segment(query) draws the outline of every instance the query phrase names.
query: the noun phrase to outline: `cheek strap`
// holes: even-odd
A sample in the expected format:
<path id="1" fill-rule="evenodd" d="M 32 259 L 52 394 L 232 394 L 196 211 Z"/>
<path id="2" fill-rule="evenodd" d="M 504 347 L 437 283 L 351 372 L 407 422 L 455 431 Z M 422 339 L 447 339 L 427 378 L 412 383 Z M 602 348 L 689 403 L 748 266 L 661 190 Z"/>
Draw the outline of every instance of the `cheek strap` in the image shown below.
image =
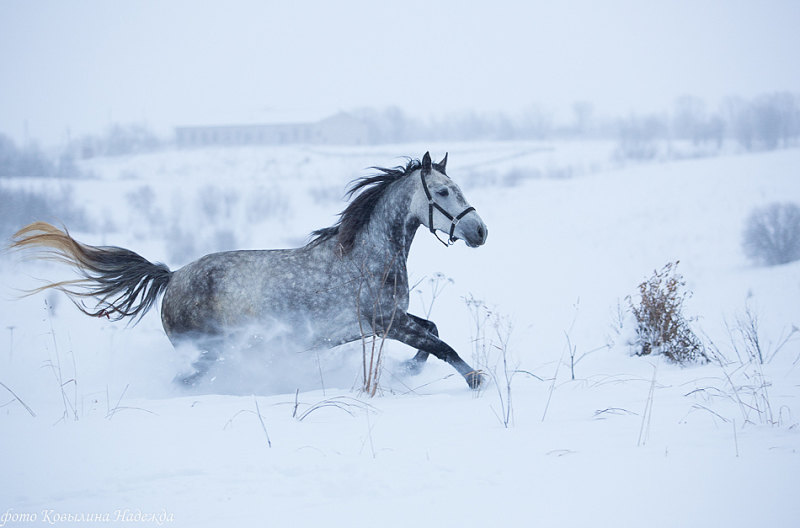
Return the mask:
<path id="1" fill-rule="evenodd" d="M 457 240 L 454 236 L 454 230 L 461 219 L 469 213 L 476 210 L 473 206 L 468 207 L 455 217 L 448 212 L 441 206 L 435 202 L 427 185 L 425 172 L 421 170 L 421 175 L 422 185 L 428 201 L 429 209 L 429 228 L 436 238 L 446 246 L 452 245 Z M 433 212 L 434 208 L 436 209 L 451 221 L 449 233 L 449 237 L 447 241 L 441 239 L 436 232 L 433 223 Z"/>

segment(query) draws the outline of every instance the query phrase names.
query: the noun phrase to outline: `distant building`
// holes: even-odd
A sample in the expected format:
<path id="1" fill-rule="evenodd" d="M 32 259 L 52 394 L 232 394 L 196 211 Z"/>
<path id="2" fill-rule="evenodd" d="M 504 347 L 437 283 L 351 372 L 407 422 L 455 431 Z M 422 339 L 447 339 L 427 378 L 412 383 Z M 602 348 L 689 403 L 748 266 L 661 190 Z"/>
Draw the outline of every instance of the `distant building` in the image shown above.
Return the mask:
<path id="1" fill-rule="evenodd" d="M 338 144 L 357 145 L 367 143 L 369 131 L 366 123 L 346 113 L 342 112 L 316 122 L 302 123 L 261 124 L 213 126 L 196 126 L 176 127 L 175 132 L 177 146 L 183 148 L 223 145 L 237 146 L 246 145 L 273 145 L 298 143 L 319 144 Z"/>

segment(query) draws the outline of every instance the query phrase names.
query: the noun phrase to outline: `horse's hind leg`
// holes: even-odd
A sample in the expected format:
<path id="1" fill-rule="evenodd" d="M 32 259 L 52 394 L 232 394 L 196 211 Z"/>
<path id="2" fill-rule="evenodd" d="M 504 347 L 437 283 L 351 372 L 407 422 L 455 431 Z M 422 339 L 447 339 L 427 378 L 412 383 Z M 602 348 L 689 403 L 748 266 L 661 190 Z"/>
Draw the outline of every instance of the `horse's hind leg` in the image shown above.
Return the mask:
<path id="1" fill-rule="evenodd" d="M 222 340 L 218 338 L 208 338 L 199 340 L 188 341 L 201 352 L 198 357 L 191 365 L 195 372 L 177 376 L 175 381 L 187 386 L 195 386 L 207 373 L 212 366 L 219 360 L 220 354 L 219 352 L 222 345 Z"/>
<path id="2" fill-rule="evenodd" d="M 414 375 L 418 374 L 422 369 L 430 354 L 426 351 L 419 349 L 414 357 L 404 362 L 403 366 L 407 373 Z M 411 314 L 408 314 L 409 317 L 422 326 L 430 333 L 439 338 L 438 328 L 434 322 Z"/>

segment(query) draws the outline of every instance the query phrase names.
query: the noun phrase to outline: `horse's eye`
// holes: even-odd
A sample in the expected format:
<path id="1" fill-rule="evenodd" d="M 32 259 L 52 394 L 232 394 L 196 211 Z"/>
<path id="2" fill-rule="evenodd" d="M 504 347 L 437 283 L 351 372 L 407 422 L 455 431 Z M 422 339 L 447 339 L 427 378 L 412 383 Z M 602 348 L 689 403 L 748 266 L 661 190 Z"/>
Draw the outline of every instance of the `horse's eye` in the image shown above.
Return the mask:
<path id="1" fill-rule="evenodd" d="M 437 195 L 441 197 L 446 197 L 450 194 L 449 193 L 448 189 L 444 188 L 446 189 L 442 189 L 436 192 Z"/>

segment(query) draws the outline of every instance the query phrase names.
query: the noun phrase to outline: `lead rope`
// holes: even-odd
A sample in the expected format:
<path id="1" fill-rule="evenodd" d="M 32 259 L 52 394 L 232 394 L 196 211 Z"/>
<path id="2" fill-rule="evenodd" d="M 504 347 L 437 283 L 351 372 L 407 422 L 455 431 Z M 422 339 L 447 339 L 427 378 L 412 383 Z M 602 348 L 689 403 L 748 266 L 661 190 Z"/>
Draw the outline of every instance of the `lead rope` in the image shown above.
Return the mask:
<path id="1" fill-rule="evenodd" d="M 454 230 L 461 219 L 470 212 L 475 211 L 475 208 L 471 206 L 467 208 L 458 215 L 454 217 L 438 204 L 434 200 L 428 188 L 427 184 L 425 171 L 420 171 L 421 177 L 422 185 L 428 201 L 429 209 L 429 228 L 431 232 L 441 243 L 447 247 L 453 244 L 457 240 L 454 236 Z M 446 241 L 441 239 L 433 226 L 433 213 L 434 207 L 452 222 L 449 233 L 449 239 Z"/>

